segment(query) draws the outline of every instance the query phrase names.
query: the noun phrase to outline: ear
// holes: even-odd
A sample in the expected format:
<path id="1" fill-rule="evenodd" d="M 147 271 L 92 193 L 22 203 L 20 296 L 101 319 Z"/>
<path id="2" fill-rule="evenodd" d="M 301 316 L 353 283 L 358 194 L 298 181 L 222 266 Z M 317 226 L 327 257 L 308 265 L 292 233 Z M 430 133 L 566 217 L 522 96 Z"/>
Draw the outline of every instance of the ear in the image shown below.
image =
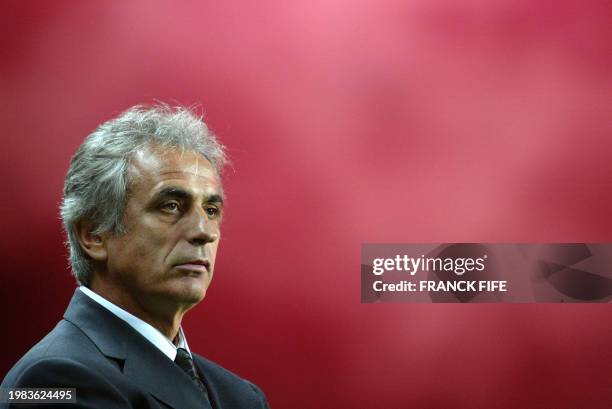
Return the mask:
<path id="1" fill-rule="evenodd" d="M 100 261 L 105 261 L 107 258 L 107 252 L 104 237 L 105 236 L 92 233 L 92 224 L 85 220 L 81 220 L 76 223 L 76 231 L 79 243 L 84 252 L 88 254 L 93 260 Z"/>

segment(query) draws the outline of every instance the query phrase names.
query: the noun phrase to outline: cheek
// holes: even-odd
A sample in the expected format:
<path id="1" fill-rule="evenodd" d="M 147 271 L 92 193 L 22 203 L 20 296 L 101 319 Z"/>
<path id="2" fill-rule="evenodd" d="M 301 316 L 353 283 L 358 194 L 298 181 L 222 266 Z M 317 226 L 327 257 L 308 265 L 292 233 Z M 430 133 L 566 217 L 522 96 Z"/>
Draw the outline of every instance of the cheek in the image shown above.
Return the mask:
<path id="1" fill-rule="evenodd" d="M 174 246 L 171 237 L 150 234 L 139 238 L 135 250 L 138 256 L 147 260 L 147 264 L 161 268 L 168 255 L 172 253 Z"/>
<path id="2" fill-rule="evenodd" d="M 208 256 L 210 260 L 214 267 L 214 265 L 218 248 L 219 241 L 217 240 L 216 242 L 212 243 L 209 249 Z"/>
<path id="3" fill-rule="evenodd" d="M 176 238 L 173 230 L 153 217 L 143 217 L 136 227 L 131 231 L 130 235 L 133 242 L 133 247 L 139 255 L 157 259 L 164 259 L 172 249 Z"/>
<path id="4" fill-rule="evenodd" d="M 131 271 L 145 270 L 149 273 L 157 272 L 164 269 L 164 262 L 167 256 L 172 250 L 173 247 L 168 237 L 152 231 L 142 230 L 138 232 L 129 233 L 120 240 L 116 242 L 111 250 L 113 254 L 109 256 L 109 268 L 114 264 L 116 268 Z"/>

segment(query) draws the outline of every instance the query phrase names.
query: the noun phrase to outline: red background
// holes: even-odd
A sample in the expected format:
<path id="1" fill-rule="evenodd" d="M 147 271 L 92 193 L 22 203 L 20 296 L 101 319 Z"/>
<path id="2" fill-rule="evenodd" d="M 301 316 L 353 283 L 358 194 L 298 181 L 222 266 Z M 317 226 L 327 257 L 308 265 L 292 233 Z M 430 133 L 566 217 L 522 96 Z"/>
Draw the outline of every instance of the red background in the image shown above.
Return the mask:
<path id="1" fill-rule="evenodd" d="M 57 208 L 70 156 L 90 130 L 133 104 L 158 100 L 202 105 L 208 123 L 229 148 L 234 164 L 224 179 L 229 200 L 215 279 L 206 300 L 188 315 L 185 325 L 191 348 L 262 386 L 274 408 L 605 408 L 612 402 L 612 311 L 608 305 L 361 305 L 359 299 L 359 254 L 361 242 L 587 242 L 610 241 L 612 234 L 611 43 L 612 7 L 608 1 L 337 1 L 288 2 L 280 1 L 4 2 L 0 25 L 0 86 L 2 146 L 2 285 L 3 337 L 0 367 L 2 374 L 59 319 L 74 289 L 67 269 Z"/>

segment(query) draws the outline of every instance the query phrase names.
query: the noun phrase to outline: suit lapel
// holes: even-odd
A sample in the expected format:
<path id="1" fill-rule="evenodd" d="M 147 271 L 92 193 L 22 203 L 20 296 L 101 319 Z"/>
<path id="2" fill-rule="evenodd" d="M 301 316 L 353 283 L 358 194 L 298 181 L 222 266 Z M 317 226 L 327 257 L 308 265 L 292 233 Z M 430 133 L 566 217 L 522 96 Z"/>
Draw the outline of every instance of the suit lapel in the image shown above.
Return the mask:
<path id="1" fill-rule="evenodd" d="M 80 328 L 96 345 L 103 354 L 110 358 L 124 360 L 123 373 L 137 386 L 147 391 L 161 401 L 170 406 L 178 409 L 189 408 L 203 408 L 207 407 L 202 395 L 193 381 L 172 361 L 150 342 L 126 323 L 78 290 L 74 295 L 65 314 L 64 318 Z"/>
<path id="2" fill-rule="evenodd" d="M 163 402 L 175 408 L 193 408 L 206 407 L 203 395 L 189 376 L 165 355 L 138 333 L 139 338 L 130 336 L 127 359 L 124 366 L 124 374 L 133 380 L 133 382 L 150 393 Z"/>
<path id="3" fill-rule="evenodd" d="M 194 355 L 194 363 L 200 377 L 202 381 L 205 385 L 207 389 L 209 397 L 210 402 L 213 409 L 218 409 L 222 408 L 221 402 L 220 389 L 216 384 L 208 371 L 205 370 L 205 367 L 197 356 Z"/>

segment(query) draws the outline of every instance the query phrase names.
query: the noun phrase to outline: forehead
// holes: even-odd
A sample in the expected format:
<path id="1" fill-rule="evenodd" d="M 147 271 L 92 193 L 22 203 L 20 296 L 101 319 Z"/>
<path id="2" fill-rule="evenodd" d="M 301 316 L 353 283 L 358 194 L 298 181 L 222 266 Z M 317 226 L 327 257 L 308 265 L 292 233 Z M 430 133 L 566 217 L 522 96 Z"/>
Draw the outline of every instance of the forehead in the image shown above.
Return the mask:
<path id="1" fill-rule="evenodd" d="M 199 187 L 208 191 L 220 189 L 220 181 L 210 162 L 198 152 L 148 146 L 137 151 L 130 160 L 129 171 L 132 189 L 155 189 L 166 185 L 172 182 L 186 184 L 195 189 Z"/>

